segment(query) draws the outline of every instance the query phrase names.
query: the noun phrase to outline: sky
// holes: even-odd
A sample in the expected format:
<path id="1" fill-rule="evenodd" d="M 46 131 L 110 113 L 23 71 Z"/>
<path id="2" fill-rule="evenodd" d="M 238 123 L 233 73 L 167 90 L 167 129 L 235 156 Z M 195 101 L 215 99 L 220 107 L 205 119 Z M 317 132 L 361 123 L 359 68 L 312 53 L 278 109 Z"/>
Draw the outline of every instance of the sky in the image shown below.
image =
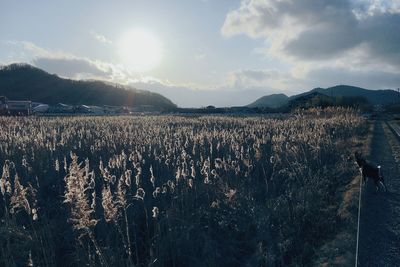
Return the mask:
<path id="1" fill-rule="evenodd" d="M 162 0 L 132 0 L 128 1 L 84 0 L 64 0 L 12 1 L 0 0 L 0 64 L 28 63 L 62 77 L 76 79 L 98 79 L 160 93 L 182 107 L 221 106 L 246 105 L 267 94 L 280 93 L 291 95 L 315 88 L 346 84 L 372 89 L 397 89 L 400 85 L 400 0 Z"/>

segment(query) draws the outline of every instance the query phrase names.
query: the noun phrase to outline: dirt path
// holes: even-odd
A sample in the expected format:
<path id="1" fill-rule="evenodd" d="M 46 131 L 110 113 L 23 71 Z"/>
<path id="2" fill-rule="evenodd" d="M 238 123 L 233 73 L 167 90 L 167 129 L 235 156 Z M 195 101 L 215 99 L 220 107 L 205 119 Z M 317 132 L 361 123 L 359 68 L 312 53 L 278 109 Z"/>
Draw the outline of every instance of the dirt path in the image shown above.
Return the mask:
<path id="1" fill-rule="evenodd" d="M 400 168 L 398 156 L 394 157 L 394 155 L 399 153 L 398 147 L 393 147 L 393 144 L 399 145 L 393 134 L 382 121 L 376 121 L 374 129 L 374 133 L 371 146 L 372 146 L 371 153 L 369 159 L 377 164 L 382 166 L 385 179 L 388 189 L 386 193 L 380 192 L 376 193 L 372 180 L 368 181 L 367 186 L 363 188 L 362 197 L 359 248 L 359 266 L 389 267 L 400 266 Z"/>

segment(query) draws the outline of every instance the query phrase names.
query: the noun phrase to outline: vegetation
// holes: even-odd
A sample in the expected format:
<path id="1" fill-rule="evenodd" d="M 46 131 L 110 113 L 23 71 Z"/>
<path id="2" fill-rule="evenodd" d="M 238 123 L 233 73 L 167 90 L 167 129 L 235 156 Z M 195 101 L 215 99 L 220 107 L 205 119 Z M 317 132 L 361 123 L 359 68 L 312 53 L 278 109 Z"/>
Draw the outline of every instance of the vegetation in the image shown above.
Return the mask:
<path id="1" fill-rule="evenodd" d="M 110 84 L 100 81 L 79 81 L 67 79 L 63 79 L 55 75 L 52 75 L 42 70 L 26 64 L 11 64 L 0 68 L 0 95 L 4 95 L 12 100 L 30 100 L 50 104 L 64 103 L 74 105 L 84 104 L 85 105 L 104 105 L 127 106 L 151 105 L 162 110 L 166 110 L 175 109 L 175 106 L 170 100 L 159 94 L 130 88 L 126 88 L 121 85 L 115 84 Z"/>
<path id="2" fill-rule="evenodd" d="M 365 111 L 372 111 L 373 109 L 372 105 L 368 101 L 365 97 L 352 97 L 348 96 L 346 97 L 340 96 L 334 97 L 330 97 L 320 93 L 315 92 L 310 94 L 301 96 L 289 102 L 288 107 L 291 110 L 301 108 L 305 109 L 310 108 L 320 107 L 324 108 L 337 106 L 338 107 L 345 107 L 349 108 L 349 107 L 360 110 Z"/>
<path id="3" fill-rule="evenodd" d="M 361 108 L 365 108 L 369 109 L 369 105 L 379 105 L 384 106 L 399 102 L 400 96 L 399 92 L 392 90 L 369 90 L 358 87 L 345 85 L 339 85 L 328 88 L 316 88 L 306 92 L 288 97 L 283 94 L 269 95 L 261 97 L 249 105 L 249 107 L 254 107 L 283 108 L 286 106 L 291 106 L 295 103 L 300 101 L 305 98 L 309 98 L 317 95 L 321 98 L 325 98 L 327 100 L 321 101 L 325 104 L 329 103 L 332 106 L 342 106 L 346 107 L 353 106 L 357 106 L 361 103 Z M 314 105 L 315 108 L 318 105 Z"/>
<path id="4" fill-rule="evenodd" d="M 398 113 L 396 114 L 400 113 L 400 98 L 398 102 L 398 103 L 386 106 L 385 109 L 386 112 L 391 113 Z"/>
<path id="5" fill-rule="evenodd" d="M 248 107 L 257 107 L 276 108 L 280 108 L 288 104 L 289 100 L 289 97 L 284 94 L 274 94 L 270 95 L 267 95 L 262 97 L 258 99 L 254 102 L 248 105 Z"/>
<path id="6" fill-rule="evenodd" d="M 333 234 L 339 221 L 337 215 L 338 207 L 337 190 L 342 182 L 341 173 L 348 168 L 346 157 L 346 141 L 364 132 L 366 128 L 363 119 L 350 109 L 329 108 L 324 110 L 309 110 L 282 118 L 268 118 L 262 117 L 242 118 L 209 116 L 197 117 L 164 116 L 132 117 L 72 117 L 66 118 L 0 117 L 0 166 L 3 170 L 0 181 L 1 196 L 0 207 L 0 266 L 6 266 L 232 266 L 303 266 L 309 264 L 316 249 Z"/>

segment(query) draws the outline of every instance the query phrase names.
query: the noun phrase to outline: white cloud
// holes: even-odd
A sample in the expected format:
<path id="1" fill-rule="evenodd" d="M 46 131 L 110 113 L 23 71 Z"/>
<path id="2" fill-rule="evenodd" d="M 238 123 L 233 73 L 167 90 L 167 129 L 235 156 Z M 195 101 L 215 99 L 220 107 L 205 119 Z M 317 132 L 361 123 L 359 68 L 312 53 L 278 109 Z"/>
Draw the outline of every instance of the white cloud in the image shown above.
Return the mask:
<path id="1" fill-rule="evenodd" d="M 258 80 L 250 79 L 251 76 L 241 73 L 234 75 L 234 81 L 246 84 L 265 84 L 272 85 L 277 88 L 286 89 L 285 85 L 291 85 L 310 79 L 307 84 L 314 84 L 315 73 L 325 74 L 329 72 L 336 75 L 320 75 L 320 84 L 327 84 L 328 79 L 334 85 L 339 83 L 364 84 L 361 79 L 367 80 L 376 86 L 394 85 L 393 80 L 393 74 L 400 71 L 400 2 L 396 0 L 301 0 L 242 0 L 240 7 L 229 12 L 226 16 L 221 32 L 224 36 L 231 37 L 242 33 L 252 38 L 260 38 L 265 40 L 266 47 L 261 50 L 266 57 L 272 57 L 291 66 L 291 70 L 285 75 L 278 73 L 269 80 L 271 72 L 263 72 L 263 77 L 269 79 Z M 375 79 L 376 83 L 367 78 L 368 74 Z"/>
<path id="2" fill-rule="evenodd" d="M 297 88 L 304 83 L 301 79 L 296 78 L 292 73 L 271 69 L 265 69 L 263 70 L 240 70 L 232 72 L 228 75 L 227 86 L 231 88 L 244 89 L 254 88 L 263 89 L 270 92 L 273 91 L 286 91 L 286 93 L 291 93 L 294 88 Z"/>
<path id="3" fill-rule="evenodd" d="M 97 79 L 126 84 L 130 82 L 134 76 L 128 71 L 121 66 L 107 62 L 81 57 L 62 51 L 53 50 L 41 47 L 31 42 L 25 41 L 3 41 L 2 44 L 6 45 L 7 50 L 11 48 L 10 58 L 6 60 L 2 59 L 3 63 L 24 62 L 32 64 L 50 73 L 54 73 L 64 78 L 81 79 Z"/>
<path id="4" fill-rule="evenodd" d="M 38 67 L 45 70 L 55 73 L 63 77 L 73 78 L 77 79 L 94 78 L 99 78 L 106 79 L 112 76 L 112 68 L 106 64 L 98 62 L 94 62 L 90 60 L 82 58 L 62 57 L 57 58 L 55 57 L 38 57 L 33 60 L 33 64 Z"/>
<path id="5" fill-rule="evenodd" d="M 102 43 L 108 44 L 112 44 L 113 42 L 109 39 L 104 36 L 104 35 L 93 32 L 91 32 L 91 35 L 98 41 Z"/>
<path id="6" fill-rule="evenodd" d="M 59 51 L 51 51 L 48 49 L 39 46 L 31 42 L 27 41 L 22 41 L 9 40 L 1 42 L 4 44 L 15 49 L 14 57 L 17 54 L 21 55 L 29 59 L 31 59 L 34 57 L 47 57 L 51 58 L 66 57 L 70 56 L 69 54 Z"/>
<path id="7" fill-rule="evenodd" d="M 307 75 L 307 80 L 311 87 L 329 87 L 333 85 L 342 84 L 347 84 L 361 87 L 369 89 L 384 89 L 397 88 L 400 83 L 400 77 L 397 72 L 391 72 L 378 70 L 370 71 L 356 70 L 352 70 L 340 68 L 333 68 L 325 67 L 311 70 Z M 340 77 L 340 81 L 338 81 L 338 77 Z"/>
<path id="8" fill-rule="evenodd" d="M 270 46 L 264 50 L 272 56 L 301 61 L 313 61 L 324 60 L 340 57 L 343 53 L 363 45 L 371 61 L 382 61 L 400 67 L 400 17 L 400 5 L 398 1 L 385 1 L 373 0 L 365 1 L 337 0 L 333 1 L 325 0 L 318 1 L 308 0 L 301 1 L 287 0 L 270 0 L 266 1 L 256 0 L 247 0 L 242 2 L 239 8 L 228 13 L 221 30 L 225 36 L 232 36 L 238 34 L 245 34 L 253 38 L 265 38 Z"/>

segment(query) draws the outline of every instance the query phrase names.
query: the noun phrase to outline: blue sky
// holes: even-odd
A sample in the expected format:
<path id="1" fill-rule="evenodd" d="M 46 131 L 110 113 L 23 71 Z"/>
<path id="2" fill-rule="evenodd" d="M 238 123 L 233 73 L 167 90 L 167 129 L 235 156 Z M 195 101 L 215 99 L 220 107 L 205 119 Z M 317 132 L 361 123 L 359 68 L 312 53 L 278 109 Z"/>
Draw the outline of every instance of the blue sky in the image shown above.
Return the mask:
<path id="1" fill-rule="evenodd" d="M 180 106 L 204 106 L 210 104 L 225 106 L 248 104 L 260 96 L 272 93 L 285 93 L 289 95 L 316 87 L 326 87 L 338 84 L 349 84 L 373 89 L 382 88 L 396 88 L 400 86 L 400 1 L 396 0 L 281 0 L 201 0 L 91 1 L 0 1 L 0 65 L 16 62 L 26 62 L 63 77 L 78 79 L 100 79 L 158 92 L 168 97 Z M 141 28 L 156 37 L 162 47 L 162 55 L 159 66 L 147 71 L 132 71 L 118 52 L 118 43 L 123 35 L 135 28 Z"/>

